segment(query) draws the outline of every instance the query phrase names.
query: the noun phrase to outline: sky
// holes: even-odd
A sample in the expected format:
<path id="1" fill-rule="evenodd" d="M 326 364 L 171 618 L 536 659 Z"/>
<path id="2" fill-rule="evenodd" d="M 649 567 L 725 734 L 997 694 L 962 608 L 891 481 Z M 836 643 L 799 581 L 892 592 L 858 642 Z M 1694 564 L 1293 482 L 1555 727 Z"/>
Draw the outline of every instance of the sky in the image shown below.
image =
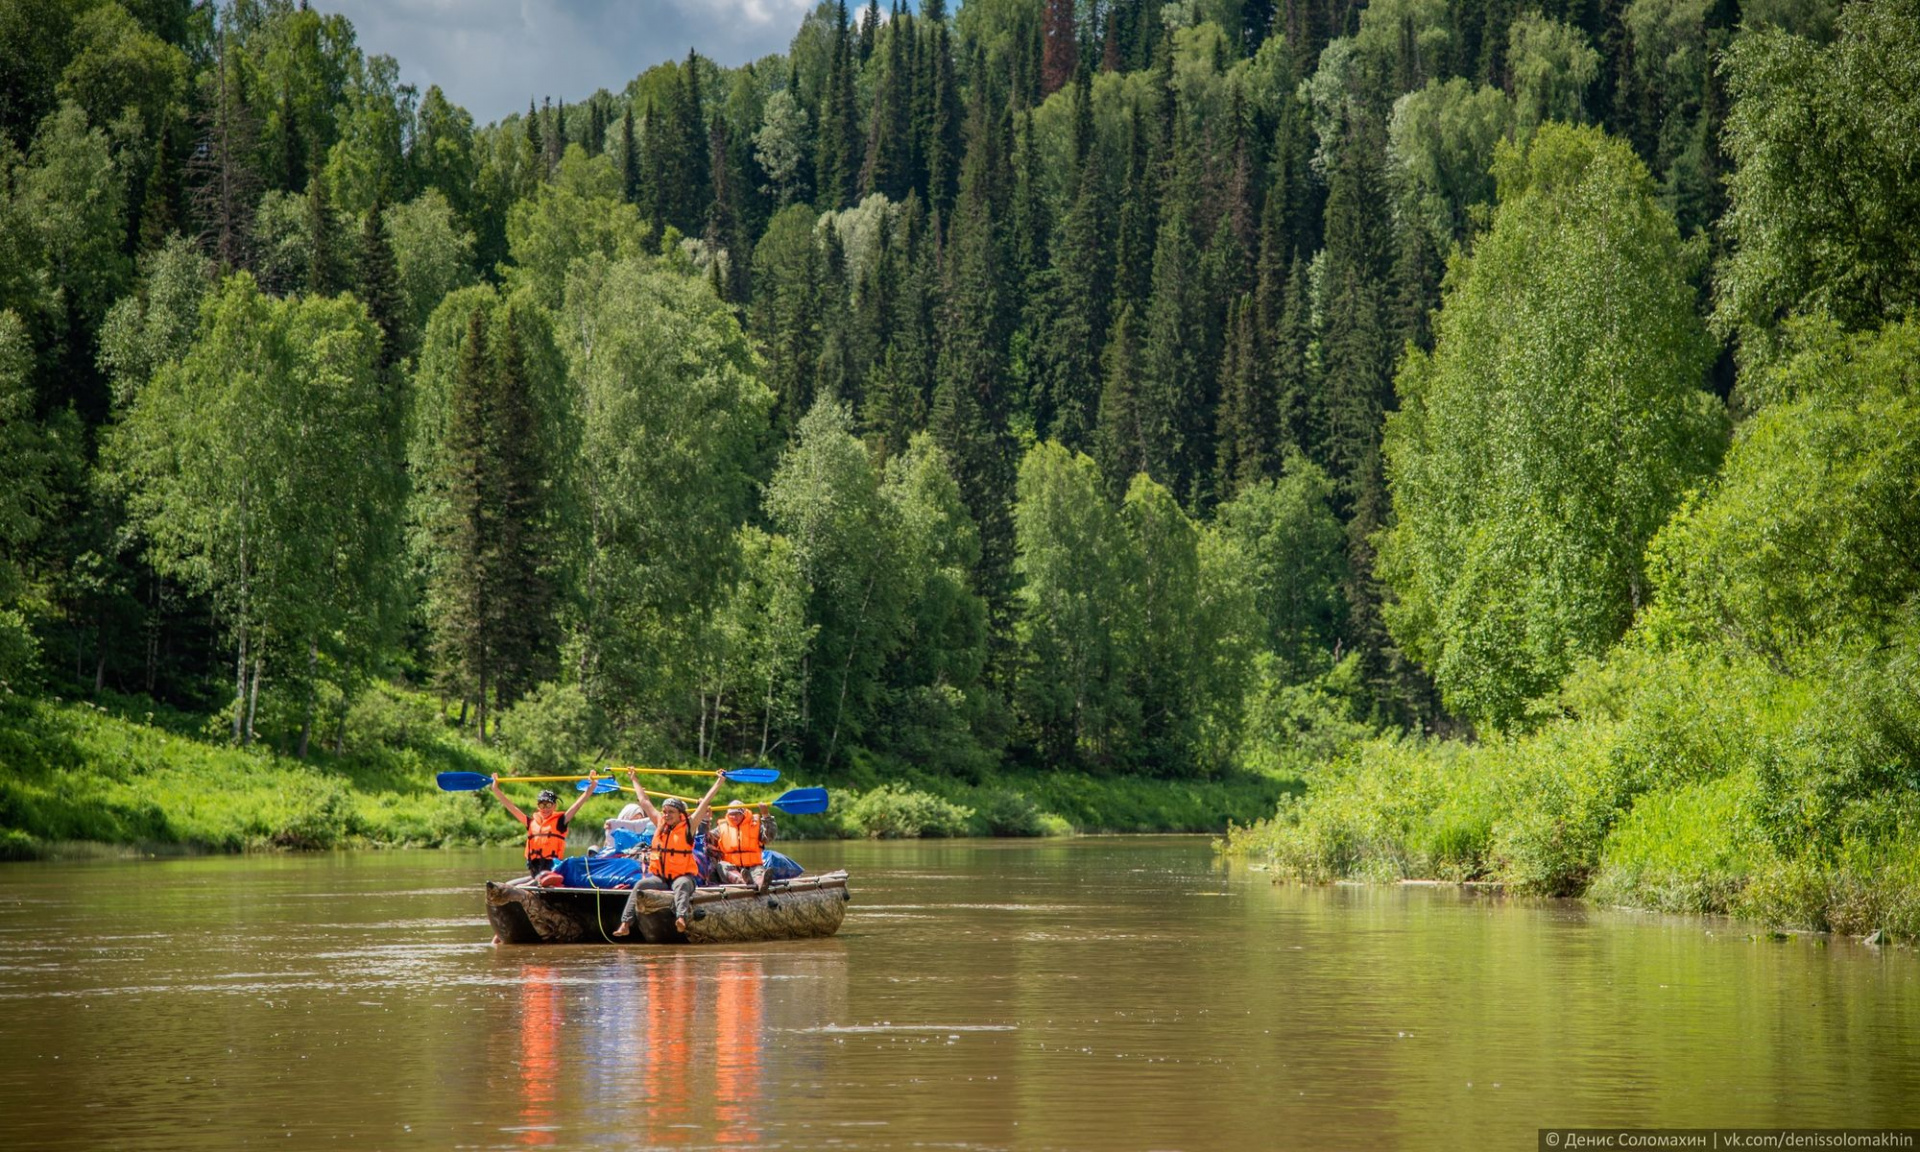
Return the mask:
<path id="1" fill-rule="evenodd" d="M 685 57 L 690 47 L 723 66 L 735 66 L 786 49 L 814 0 L 313 0 L 314 9 L 343 14 L 353 23 L 362 52 L 391 55 L 399 62 L 402 81 L 422 91 L 437 83 L 450 100 L 465 107 L 480 125 L 495 121 L 547 96 L 574 103 L 602 87 L 615 92 L 653 64 Z"/>

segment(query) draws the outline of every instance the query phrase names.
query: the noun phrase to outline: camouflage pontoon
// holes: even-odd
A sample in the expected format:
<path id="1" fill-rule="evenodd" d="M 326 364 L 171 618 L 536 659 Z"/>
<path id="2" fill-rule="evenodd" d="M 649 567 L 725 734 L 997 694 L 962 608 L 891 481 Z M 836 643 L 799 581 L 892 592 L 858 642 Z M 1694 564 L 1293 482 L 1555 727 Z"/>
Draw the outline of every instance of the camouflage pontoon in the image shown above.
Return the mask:
<path id="1" fill-rule="evenodd" d="M 487 915 L 503 944 L 618 943 L 676 944 L 753 942 L 831 936 L 840 928 L 850 896 L 844 870 L 774 882 L 765 896 L 746 886 L 701 887 L 696 893 L 685 934 L 675 930 L 671 892 L 643 892 L 636 931 L 624 938 L 612 936 L 630 892 L 626 890 L 534 886 L 528 879 L 486 884 Z"/>

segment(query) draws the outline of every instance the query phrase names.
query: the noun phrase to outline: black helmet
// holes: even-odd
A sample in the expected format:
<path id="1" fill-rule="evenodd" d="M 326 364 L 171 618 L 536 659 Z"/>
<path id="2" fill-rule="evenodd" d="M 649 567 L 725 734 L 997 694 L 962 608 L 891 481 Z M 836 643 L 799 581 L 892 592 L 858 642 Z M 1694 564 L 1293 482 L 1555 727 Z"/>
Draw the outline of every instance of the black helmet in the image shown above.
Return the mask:
<path id="1" fill-rule="evenodd" d="M 663 802 L 662 809 L 676 809 L 684 815 L 688 812 L 687 805 L 685 801 L 677 797 L 669 797 Z"/>
<path id="2" fill-rule="evenodd" d="M 537 800 L 538 803 L 557 803 L 558 797 L 556 792 L 551 789 L 542 789 L 539 794 Z"/>

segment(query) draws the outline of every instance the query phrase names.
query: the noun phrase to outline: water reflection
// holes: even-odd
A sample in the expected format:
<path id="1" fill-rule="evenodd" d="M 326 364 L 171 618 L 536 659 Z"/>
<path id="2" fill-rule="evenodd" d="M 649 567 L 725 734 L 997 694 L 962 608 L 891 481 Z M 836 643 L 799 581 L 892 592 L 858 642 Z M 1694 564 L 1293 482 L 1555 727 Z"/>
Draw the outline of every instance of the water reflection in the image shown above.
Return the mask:
<path id="1" fill-rule="evenodd" d="M 0 1037 L 0 1149 L 463 1148 L 1189 1148 L 1230 1139 L 1260 1147 L 1531 1147 L 1538 1125 L 1920 1123 L 1920 959 L 1902 948 L 1874 952 L 1846 939 L 1770 941 L 1735 925 L 1417 889 L 1275 886 L 1262 874 L 1218 866 L 1201 839 L 805 845 L 808 866 L 851 869 L 854 907 L 834 939 L 722 948 L 491 948 L 475 878 L 512 871 L 512 853 L 392 853 L 136 865 L 0 866 Z"/>
<path id="2" fill-rule="evenodd" d="M 561 991 L 555 981 L 555 971 L 550 965 L 525 964 L 519 978 L 521 1011 L 519 1031 L 520 1105 L 519 1143 L 538 1148 L 555 1143 L 556 1107 L 563 1070 L 560 1057 L 560 1041 L 565 1025 Z"/>
<path id="3" fill-rule="evenodd" d="M 713 1058 L 716 1140 L 725 1145 L 756 1144 L 761 1135 L 756 1116 L 761 1090 L 763 1035 L 763 990 L 767 979 L 758 957 L 740 957 L 724 961 L 716 973 L 713 1034 L 716 1050 Z"/>

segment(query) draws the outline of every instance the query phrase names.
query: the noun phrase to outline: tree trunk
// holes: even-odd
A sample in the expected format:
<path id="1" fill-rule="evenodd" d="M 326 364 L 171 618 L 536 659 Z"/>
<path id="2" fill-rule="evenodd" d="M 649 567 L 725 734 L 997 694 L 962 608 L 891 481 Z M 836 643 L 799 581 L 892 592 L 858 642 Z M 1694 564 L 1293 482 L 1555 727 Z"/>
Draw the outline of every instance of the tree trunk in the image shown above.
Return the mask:
<path id="1" fill-rule="evenodd" d="M 310 642 L 309 655 L 309 678 L 305 714 L 296 757 L 303 760 L 307 758 L 315 713 L 317 693 L 314 682 L 317 675 L 317 642 Z"/>
<path id="2" fill-rule="evenodd" d="M 857 652 L 858 638 L 865 623 L 865 614 L 870 603 L 871 595 L 876 579 L 870 575 L 863 597 L 859 616 L 850 641 L 848 657 L 843 668 L 842 683 L 836 705 L 836 714 L 828 750 L 822 762 L 823 770 L 829 765 L 837 745 L 838 732 L 844 715 L 844 705 L 850 678 L 851 665 Z"/>
<path id="3" fill-rule="evenodd" d="M 245 742 L 250 745 L 256 737 L 255 726 L 259 688 L 262 674 L 263 658 L 256 654 L 254 659 L 252 675 L 247 698 L 245 732 Z"/>
<path id="4" fill-rule="evenodd" d="M 244 744 L 243 733 L 245 726 L 244 718 L 246 695 L 246 670 L 248 654 L 248 633 L 243 618 L 240 628 L 236 660 L 236 695 L 234 703 L 234 711 L 232 739 L 235 744 Z"/>

